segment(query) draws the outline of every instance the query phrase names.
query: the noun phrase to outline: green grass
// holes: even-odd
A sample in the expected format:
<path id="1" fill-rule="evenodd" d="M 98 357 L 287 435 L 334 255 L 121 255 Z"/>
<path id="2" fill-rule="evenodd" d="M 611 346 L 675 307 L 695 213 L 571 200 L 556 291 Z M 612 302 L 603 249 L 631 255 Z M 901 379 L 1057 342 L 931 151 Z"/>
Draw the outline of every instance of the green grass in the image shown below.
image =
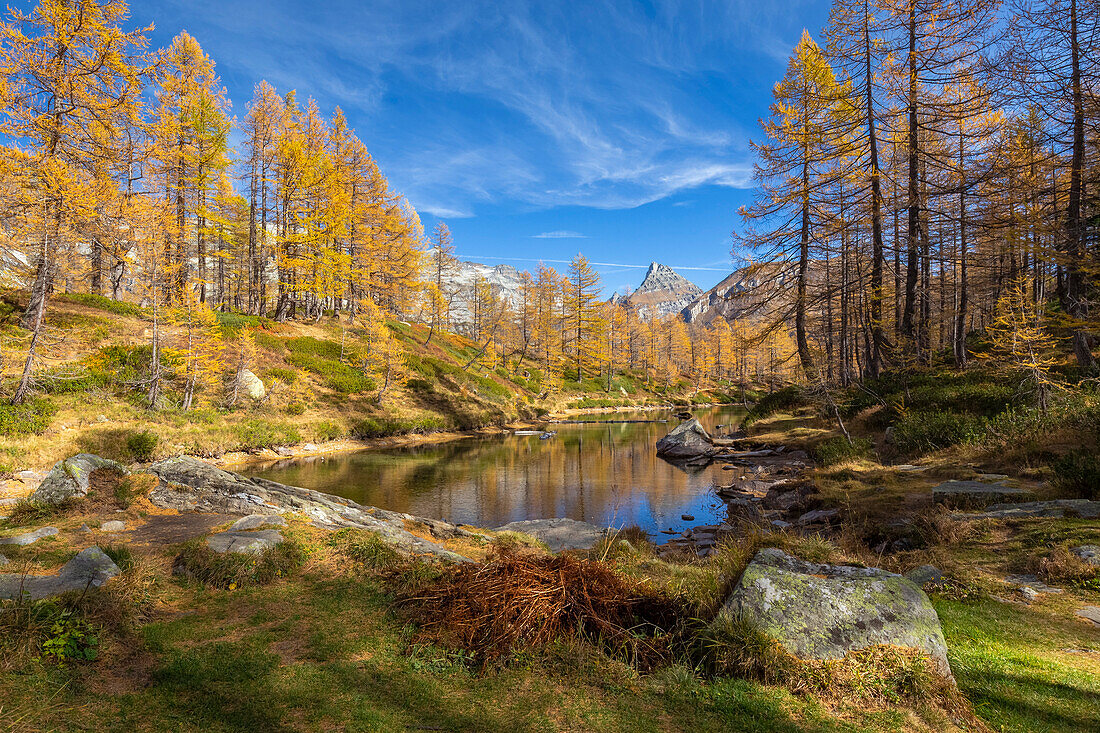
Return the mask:
<path id="1" fill-rule="evenodd" d="M 35 397 L 20 405 L 12 405 L 6 401 L 0 402 L 0 436 L 17 436 L 43 433 L 49 426 L 57 410 L 56 405 L 48 399 L 41 397 Z"/>
<path id="2" fill-rule="evenodd" d="M 87 293 L 70 293 L 56 296 L 55 301 L 77 304 L 110 312 L 119 315 L 142 318 L 146 316 L 147 311 L 136 304 L 115 300 L 99 295 Z"/>
<path id="3" fill-rule="evenodd" d="M 996 730 L 1015 731 L 1049 731 L 1089 733 L 1100 729 L 1100 668 L 1093 662 L 1090 669 L 1082 669 L 1081 658 L 1065 651 L 1069 649 L 1092 650 L 1093 655 L 1100 653 L 1100 638 L 1094 629 L 1070 617 L 1056 618 L 1029 609 L 991 600 L 968 604 L 938 598 L 935 602 L 949 646 L 949 659 L 960 688 L 973 704 L 976 712 Z"/>

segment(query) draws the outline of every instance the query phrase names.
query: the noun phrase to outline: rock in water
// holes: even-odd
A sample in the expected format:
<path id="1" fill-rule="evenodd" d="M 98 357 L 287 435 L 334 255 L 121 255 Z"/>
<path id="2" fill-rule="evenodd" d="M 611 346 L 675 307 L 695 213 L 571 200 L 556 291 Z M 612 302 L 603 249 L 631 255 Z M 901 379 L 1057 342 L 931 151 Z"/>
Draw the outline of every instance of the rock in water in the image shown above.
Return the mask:
<path id="1" fill-rule="evenodd" d="M 82 551 L 62 567 L 56 575 L 36 576 L 17 574 L 0 574 L 0 598 L 14 599 L 26 595 L 31 601 L 56 595 L 68 591 L 99 587 L 121 572 L 115 563 L 98 547 L 91 547 Z"/>
<path id="2" fill-rule="evenodd" d="M 258 554 L 283 542 L 283 536 L 276 530 L 261 530 L 259 531 L 229 531 L 212 535 L 207 540 L 207 546 L 216 553 L 223 553 Z"/>
<path id="3" fill-rule="evenodd" d="M 715 450 L 711 437 L 696 419 L 691 419 L 682 423 L 669 433 L 656 442 L 657 456 L 675 460 L 714 456 Z"/>
<path id="4" fill-rule="evenodd" d="M 926 594 L 913 581 L 881 569 L 823 565 L 802 561 L 774 548 L 767 548 L 755 554 L 720 614 L 748 619 L 796 656 L 815 659 L 838 659 L 853 651 L 879 644 L 918 648 L 927 653 L 945 674 L 950 674 L 945 643 L 939 619 Z"/>
<path id="5" fill-rule="evenodd" d="M 240 372 L 239 379 L 239 386 L 244 395 L 252 399 L 257 400 L 263 399 L 266 395 L 266 389 L 262 381 L 249 369 L 245 369 Z"/>
<path id="6" fill-rule="evenodd" d="M 128 475 L 128 469 L 116 462 L 92 454 L 82 453 L 57 462 L 30 498 L 31 501 L 54 504 L 73 498 L 82 498 L 88 494 L 90 476 L 95 470 L 110 469 Z"/>
<path id="7" fill-rule="evenodd" d="M 597 544 L 607 533 L 607 529 L 588 523 L 567 518 L 542 519 L 517 521 L 495 528 L 496 532 L 516 532 L 530 535 L 545 543 L 552 552 L 559 552 L 565 550 L 588 549 Z"/>

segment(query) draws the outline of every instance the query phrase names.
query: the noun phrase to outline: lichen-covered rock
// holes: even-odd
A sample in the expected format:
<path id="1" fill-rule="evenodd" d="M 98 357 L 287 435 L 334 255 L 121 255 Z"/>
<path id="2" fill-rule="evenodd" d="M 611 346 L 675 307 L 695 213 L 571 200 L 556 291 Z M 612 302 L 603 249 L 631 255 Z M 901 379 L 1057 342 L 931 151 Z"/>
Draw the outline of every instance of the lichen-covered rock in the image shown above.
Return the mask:
<path id="1" fill-rule="evenodd" d="M 276 530 L 262 530 L 258 531 L 229 531 L 215 534 L 207 538 L 207 546 L 216 553 L 223 553 L 257 554 L 274 547 L 283 542 L 282 534 Z"/>
<path id="2" fill-rule="evenodd" d="M 672 431 L 657 441 L 656 446 L 657 455 L 666 459 L 681 460 L 713 456 L 716 451 L 711 436 L 696 419 L 691 419 L 679 425 Z"/>
<path id="3" fill-rule="evenodd" d="M 917 567 L 905 573 L 905 577 L 920 586 L 923 586 L 930 583 L 940 583 L 943 579 L 942 572 L 934 566 L 929 564 L 925 564 Z"/>
<path id="4" fill-rule="evenodd" d="M 220 469 L 199 459 L 185 456 L 166 459 L 153 464 L 148 469 L 160 479 L 160 484 L 150 492 L 149 499 L 154 505 L 182 512 L 192 511 L 236 515 L 275 515 L 298 514 L 310 519 L 315 526 L 327 529 L 352 528 L 374 531 L 397 549 L 412 554 L 425 554 L 456 561 L 468 560 L 436 543 L 416 536 L 405 527 L 405 522 L 419 522 L 430 529 L 434 537 L 442 537 L 436 532 L 446 530 L 450 536 L 473 535 L 466 530 L 447 523 L 361 505 L 347 499 L 304 488 L 285 485 L 259 478 L 249 478 Z"/>
<path id="5" fill-rule="evenodd" d="M 981 512 L 954 512 L 950 515 L 954 519 L 967 520 L 986 519 L 1015 519 L 1037 517 L 1072 517 L 1090 519 L 1100 518 L 1100 501 L 1093 501 L 1085 499 L 1061 499 L 1047 501 L 1027 502 L 1016 504 L 1007 503 L 991 505 Z"/>
<path id="6" fill-rule="evenodd" d="M 494 529 L 498 532 L 515 532 L 530 535 L 545 543 L 552 552 L 559 552 L 565 550 L 590 549 L 606 536 L 608 529 L 584 522 L 567 518 L 525 520 L 513 522 Z"/>
<path id="7" fill-rule="evenodd" d="M 1084 545 L 1072 549 L 1073 553 L 1087 564 L 1095 566 L 1100 566 L 1100 546 L 1092 545 Z"/>
<path id="8" fill-rule="evenodd" d="M 1006 486 L 1001 484 L 991 484 L 978 481 L 952 481 L 945 482 L 933 488 L 933 502 L 953 508 L 981 508 L 997 503 L 1020 502 L 1034 499 L 1034 493 L 1028 490 Z"/>
<path id="9" fill-rule="evenodd" d="M 84 550 L 63 566 L 56 575 L 38 576 L 18 574 L 0 574 L 0 598 L 13 599 L 25 597 L 35 600 L 57 595 L 69 591 L 80 591 L 101 586 L 110 579 L 119 575 L 121 571 L 113 561 L 98 547 L 92 547 Z"/>
<path id="10" fill-rule="evenodd" d="M 82 498 L 88 494 L 91 473 L 101 469 L 110 469 L 122 474 L 129 473 L 128 469 L 114 461 L 91 454 L 82 453 L 57 462 L 46 477 L 42 481 L 38 488 L 30 497 L 31 501 L 54 504 L 73 498 Z"/>
<path id="11" fill-rule="evenodd" d="M 125 522 L 120 520 L 111 520 L 102 523 L 100 526 L 101 531 L 109 533 L 115 533 L 124 531 L 126 528 Z"/>
<path id="12" fill-rule="evenodd" d="M 950 674 L 944 638 L 938 617 L 927 596 L 915 583 L 899 575 L 879 569 L 816 564 L 802 561 L 774 548 L 759 550 L 747 568 L 720 613 L 748 619 L 798 657 L 817 659 L 843 658 L 848 652 L 883 644 L 922 649 L 931 657 L 945 674 Z"/>

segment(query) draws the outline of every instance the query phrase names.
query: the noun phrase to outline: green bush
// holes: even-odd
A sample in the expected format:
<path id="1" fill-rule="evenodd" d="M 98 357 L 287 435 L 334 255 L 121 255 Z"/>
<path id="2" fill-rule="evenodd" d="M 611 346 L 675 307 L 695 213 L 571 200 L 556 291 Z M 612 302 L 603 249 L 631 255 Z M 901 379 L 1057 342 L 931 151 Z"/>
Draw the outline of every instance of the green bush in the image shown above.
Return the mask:
<path id="1" fill-rule="evenodd" d="M 173 573 L 199 582 L 206 586 L 231 590 L 248 586 L 269 584 L 279 577 L 285 577 L 303 564 L 307 555 L 301 545 L 290 539 L 258 553 L 215 553 L 200 538 L 186 544 L 173 562 Z"/>
<path id="2" fill-rule="evenodd" d="M 415 433 L 423 434 L 445 430 L 449 427 L 442 418 L 435 416 L 426 416 L 410 419 L 402 419 L 382 417 L 374 418 L 365 418 L 357 422 L 352 428 L 351 433 L 356 437 L 364 439 L 386 437 L 397 435 Z"/>
<path id="3" fill-rule="evenodd" d="M 300 443 L 302 439 L 300 432 L 293 426 L 261 419 L 251 419 L 236 426 L 238 448 L 245 450 L 253 450 Z"/>
<path id="4" fill-rule="evenodd" d="M 320 376 L 328 387 L 342 394 L 355 394 L 375 389 L 375 381 L 364 374 L 359 370 L 345 363 L 323 356 L 307 353 L 295 353 L 286 358 L 288 362 L 305 370 Z"/>
<path id="5" fill-rule="evenodd" d="M 19 405 L 11 405 L 8 401 L 0 402 L 0 435 L 9 436 L 18 436 L 32 434 L 41 434 L 48 428 L 58 408 L 44 397 L 35 397 Z"/>
<path id="6" fill-rule="evenodd" d="M 126 316 L 142 317 L 146 315 L 146 310 L 132 303 L 114 300 L 100 295 L 88 293 L 76 293 L 57 296 L 56 301 L 82 305 Z"/>
<path id="7" fill-rule="evenodd" d="M 313 425 L 312 430 L 315 441 L 328 441 L 338 439 L 344 435 L 343 429 L 335 423 L 330 421 L 323 421 Z"/>
<path id="8" fill-rule="evenodd" d="M 282 340 L 275 336 L 263 331 L 259 331 L 254 334 L 254 341 L 258 347 L 272 351 L 280 351 L 284 349 L 284 344 Z"/>
<path id="9" fill-rule="evenodd" d="M 276 380 L 288 385 L 294 384 L 297 380 L 298 374 L 295 370 L 281 367 L 271 367 L 264 370 L 264 375 L 268 383 Z"/>
<path id="10" fill-rule="evenodd" d="M 325 543 L 358 565 L 368 569 L 375 570 L 391 568 L 399 564 L 402 558 L 399 553 L 375 532 L 345 528 L 333 534 Z"/>
<path id="11" fill-rule="evenodd" d="M 972 414 L 949 412 L 910 412 L 893 425 L 893 443 L 901 453 L 911 455 L 934 451 L 965 443 L 976 442 L 985 437 L 987 422 L 984 418 Z"/>
<path id="12" fill-rule="evenodd" d="M 144 430 L 139 432 L 134 432 L 129 435 L 126 440 L 126 446 L 135 461 L 142 463 L 151 461 L 155 452 L 159 440 L 156 434 L 148 430 Z"/>
<path id="13" fill-rule="evenodd" d="M 1053 464 L 1054 478 L 1052 482 L 1057 489 L 1075 498 L 1100 499 L 1100 455 L 1090 451 L 1078 450 L 1056 460 Z"/>
<path id="14" fill-rule="evenodd" d="M 224 338 L 231 338 L 235 336 L 244 328 L 258 328 L 269 321 L 265 318 L 232 312 L 216 311 L 217 320 L 221 331 Z"/>
<path id="15" fill-rule="evenodd" d="M 814 447 L 811 452 L 816 462 L 824 468 L 868 455 L 872 449 L 872 442 L 867 439 L 856 439 L 851 443 L 841 435 L 826 440 Z"/>
<path id="16" fill-rule="evenodd" d="M 746 415 L 742 422 L 742 426 L 747 427 L 757 421 L 778 413 L 790 410 L 797 407 L 803 403 L 803 389 L 797 385 L 792 385 L 766 395 L 755 404 Z"/>
<path id="17" fill-rule="evenodd" d="M 351 355 L 346 347 L 342 348 L 339 342 L 308 337 L 298 337 L 286 340 L 285 344 L 292 354 L 299 355 L 315 356 L 330 360 L 338 361 Z"/>

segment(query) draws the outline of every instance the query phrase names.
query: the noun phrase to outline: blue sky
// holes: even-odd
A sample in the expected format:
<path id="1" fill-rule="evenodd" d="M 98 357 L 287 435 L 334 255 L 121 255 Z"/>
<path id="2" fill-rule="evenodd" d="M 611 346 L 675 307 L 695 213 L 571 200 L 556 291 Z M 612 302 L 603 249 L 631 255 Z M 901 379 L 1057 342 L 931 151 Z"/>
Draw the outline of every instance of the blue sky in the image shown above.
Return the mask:
<path id="1" fill-rule="evenodd" d="M 314 97 L 326 114 L 339 104 L 396 189 L 412 200 L 429 232 L 440 217 L 448 222 L 461 258 L 533 268 L 525 259 L 567 260 L 579 251 L 598 263 L 607 292 L 638 285 L 650 260 L 664 262 L 707 289 L 731 269 L 730 233 L 741 225 L 736 209 L 751 198 L 752 159 L 748 139 L 759 136 L 757 119 L 767 112 L 771 90 L 804 26 L 816 34 L 826 17 L 824 0 L 773 2 L 738 0 L 577 2 L 369 0 L 133 0 L 131 7 L 134 23 L 156 23 L 152 43 L 164 47 L 180 29 L 192 33 L 212 58 L 241 119 L 255 83 L 265 78 L 280 91 Z"/>

